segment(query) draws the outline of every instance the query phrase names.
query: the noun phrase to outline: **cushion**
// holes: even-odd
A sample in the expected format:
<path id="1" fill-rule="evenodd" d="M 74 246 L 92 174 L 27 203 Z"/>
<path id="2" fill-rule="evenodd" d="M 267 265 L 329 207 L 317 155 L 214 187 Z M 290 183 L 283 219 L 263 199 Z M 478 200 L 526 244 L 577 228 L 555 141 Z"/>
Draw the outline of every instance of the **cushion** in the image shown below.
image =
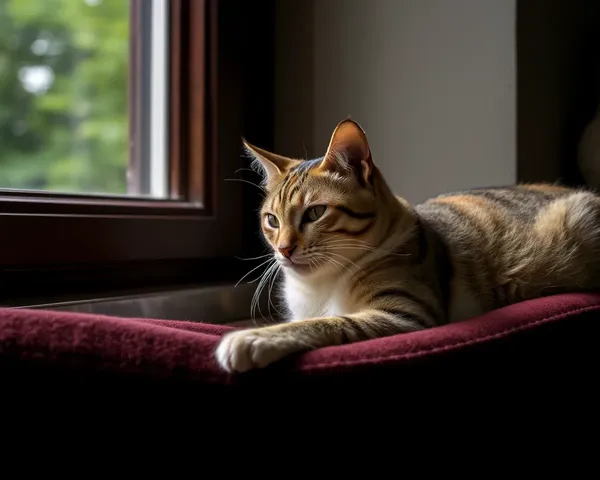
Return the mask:
<path id="1" fill-rule="evenodd" d="M 373 416 L 386 404 L 414 412 L 449 406 L 451 402 L 473 405 L 485 405 L 502 398 L 505 405 L 526 397 L 560 402 L 558 395 L 568 391 L 570 398 L 596 399 L 595 373 L 600 357 L 597 341 L 600 322 L 600 295 L 575 293 L 547 297 L 505 307 L 476 318 L 427 330 L 340 346 L 329 347 L 293 356 L 265 369 L 239 374 L 228 374 L 220 370 L 214 359 L 214 350 L 221 335 L 232 327 L 181 321 L 110 317 L 98 315 L 23 309 L 0 309 L 0 373 L 9 396 L 18 407 L 22 399 L 43 398 L 46 409 L 49 397 L 64 408 L 101 403 L 103 412 L 111 406 L 123 412 L 123 404 L 116 400 L 127 396 L 134 405 L 171 405 L 173 415 L 179 411 L 174 405 L 192 405 L 216 415 L 249 409 L 256 415 L 282 405 L 300 404 L 307 411 L 325 402 L 355 409 L 359 398 L 360 409 L 373 407 Z M 585 401 L 578 401 L 578 408 L 584 408 Z"/>

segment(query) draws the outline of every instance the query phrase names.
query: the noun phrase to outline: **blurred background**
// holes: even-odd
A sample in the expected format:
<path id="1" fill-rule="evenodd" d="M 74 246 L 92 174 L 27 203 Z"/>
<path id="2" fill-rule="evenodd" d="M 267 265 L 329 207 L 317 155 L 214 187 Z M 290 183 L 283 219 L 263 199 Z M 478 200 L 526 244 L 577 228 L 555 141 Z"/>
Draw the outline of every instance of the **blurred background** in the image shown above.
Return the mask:
<path id="1" fill-rule="evenodd" d="M 415 204 L 439 193 L 468 188 L 541 181 L 600 188 L 600 0 L 0 0 L 0 228 L 6 233 L 0 251 L 0 292 L 13 303 L 36 296 L 64 299 L 64 295 L 120 295 L 125 292 L 222 283 L 231 286 L 200 301 L 193 292 L 189 301 L 203 311 L 187 314 L 173 306 L 184 303 L 179 295 L 167 302 L 167 312 L 154 304 L 142 313 L 184 318 L 245 318 L 266 250 L 256 217 L 263 196 L 241 148 L 242 136 L 255 145 L 287 156 L 309 158 L 323 155 L 336 123 L 351 115 L 367 132 L 374 159 L 395 192 Z M 241 279 L 248 283 L 246 290 L 232 288 Z M 202 305 L 220 305 L 218 316 L 213 309 Z"/>
<path id="2" fill-rule="evenodd" d="M 128 140 L 128 116 L 129 2 L 125 0 L 0 0 L 0 188 L 122 194 L 127 192 Z"/>
<path id="3" fill-rule="evenodd" d="M 336 123 L 349 114 L 366 129 L 375 159 L 396 192 L 415 202 L 447 190 L 539 180 L 578 183 L 584 182 L 576 162 L 577 144 L 598 106 L 600 1 L 592 0 L 279 0 L 262 2 L 258 12 L 267 12 L 268 17 L 250 18 L 262 35 L 271 37 L 268 68 L 261 69 L 261 50 L 250 52 L 256 61 L 245 62 L 256 82 L 264 81 L 272 93 L 271 141 L 266 145 L 287 156 L 321 156 Z M 167 196 L 164 187 L 132 181 L 130 160 L 131 44 L 130 1 L 124 0 L 0 0 L 0 188 L 117 195 Z M 148 37 L 149 54 L 140 60 L 150 72 L 162 52 Z M 166 115 L 164 108 L 156 113 L 148 106 L 157 101 L 153 84 L 148 89 L 147 115 Z M 157 154 L 149 139 L 162 136 L 160 126 L 143 140 L 148 156 Z M 165 174 L 156 158 L 144 166 L 155 177 Z M 242 44 L 252 32 L 251 25 L 230 41 Z M 238 8 L 237 2 L 222 0 L 219 9 Z M 161 19 L 148 21 L 156 32 Z"/>

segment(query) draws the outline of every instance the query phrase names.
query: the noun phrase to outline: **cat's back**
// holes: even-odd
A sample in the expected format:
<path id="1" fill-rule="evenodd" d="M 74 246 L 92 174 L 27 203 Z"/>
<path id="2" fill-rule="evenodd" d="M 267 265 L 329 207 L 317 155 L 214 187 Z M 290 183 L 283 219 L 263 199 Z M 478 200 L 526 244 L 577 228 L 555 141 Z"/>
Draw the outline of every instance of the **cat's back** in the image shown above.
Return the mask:
<path id="1" fill-rule="evenodd" d="M 540 210 L 556 200 L 575 194 L 577 190 L 565 187 L 548 184 L 524 184 L 526 185 L 505 186 L 474 188 L 466 190 L 441 194 L 428 200 L 422 204 L 415 206 L 418 213 L 433 220 L 442 220 L 451 221 L 453 217 L 452 213 L 478 215 L 493 215 L 496 220 L 527 222 L 533 220 Z"/>
<path id="2" fill-rule="evenodd" d="M 511 303 L 556 292 L 594 289 L 600 286 L 600 261 L 594 253 L 600 251 L 600 198 L 591 192 L 545 184 L 534 184 L 503 187 L 479 188 L 440 195 L 414 207 L 422 222 L 430 227 L 447 249 L 455 273 L 452 286 L 454 301 L 453 319 L 460 319 Z"/>

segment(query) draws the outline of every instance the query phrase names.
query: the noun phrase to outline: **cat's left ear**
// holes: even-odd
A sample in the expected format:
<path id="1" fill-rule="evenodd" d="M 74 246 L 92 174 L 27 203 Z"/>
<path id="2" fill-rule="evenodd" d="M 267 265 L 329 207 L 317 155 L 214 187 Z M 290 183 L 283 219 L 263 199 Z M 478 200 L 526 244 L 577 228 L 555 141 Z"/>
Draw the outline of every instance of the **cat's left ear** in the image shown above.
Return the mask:
<path id="1" fill-rule="evenodd" d="M 243 139 L 242 140 L 246 151 L 253 157 L 255 165 L 259 167 L 262 172 L 264 178 L 267 185 L 275 183 L 285 177 L 289 170 L 301 163 L 300 160 L 293 159 L 278 155 L 252 145 Z"/>
<path id="2" fill-rule="evenodd" d="M 345 119 L 337 125 L 332 135 L 327 152 L 319 168 L 322 170 L 336 172 L 342 174 L 354 174 L 358 181 L 364 185 L 372 184 L 373 162 L 366 135 L 358 123 L 350 119 Z"/>

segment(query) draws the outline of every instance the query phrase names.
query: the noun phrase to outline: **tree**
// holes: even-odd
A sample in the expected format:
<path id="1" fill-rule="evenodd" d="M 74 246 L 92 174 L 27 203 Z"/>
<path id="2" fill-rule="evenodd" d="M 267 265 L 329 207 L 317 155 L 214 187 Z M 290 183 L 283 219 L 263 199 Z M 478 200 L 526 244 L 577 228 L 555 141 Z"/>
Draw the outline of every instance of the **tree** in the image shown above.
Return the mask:
<path id="1" fill-rule="evenodd" d="M 121 0 L 0 0 L 0 188 L 37 189 L 69 192 L 126 194 L 126 179 L 128 147 L 128 122 L 127 95 L 129 48 L 129 2 Z"/>

